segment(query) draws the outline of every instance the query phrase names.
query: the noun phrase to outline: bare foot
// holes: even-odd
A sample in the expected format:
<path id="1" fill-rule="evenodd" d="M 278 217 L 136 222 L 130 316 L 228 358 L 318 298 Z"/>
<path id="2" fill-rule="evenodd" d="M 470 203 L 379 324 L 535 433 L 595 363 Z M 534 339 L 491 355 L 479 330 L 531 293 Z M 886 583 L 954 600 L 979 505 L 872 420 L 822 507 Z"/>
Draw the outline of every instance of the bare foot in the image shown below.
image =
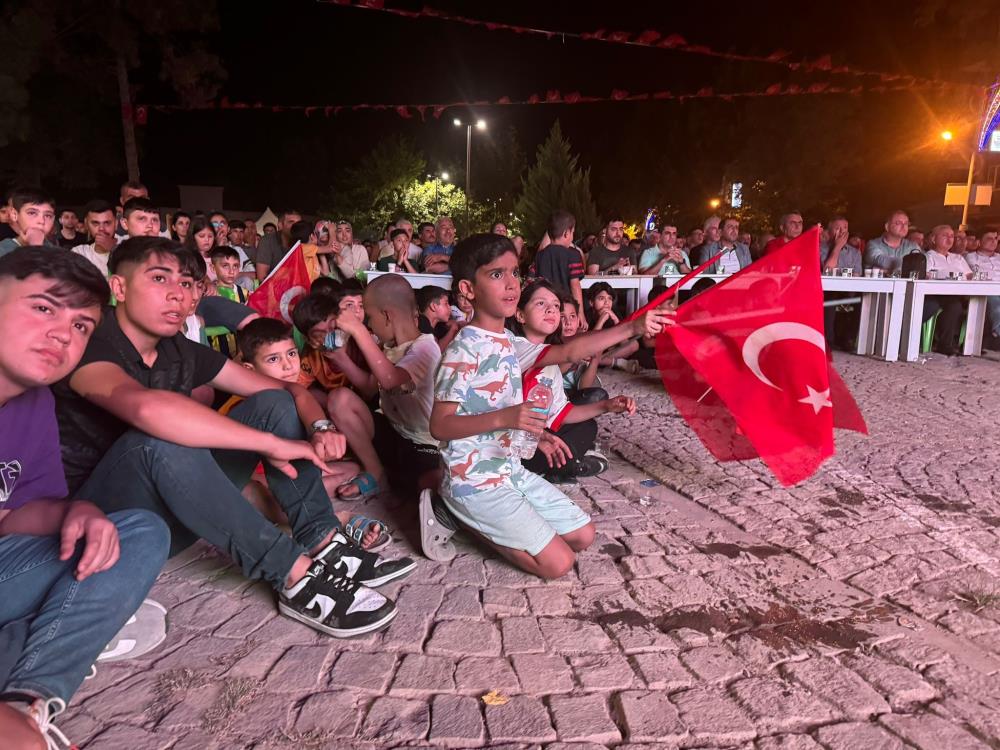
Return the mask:
<path id="1" fill-rule="evenodd" d="M 376 523 L 371 525 L 367 533 L 363 536 L 361 546 L 363 549 L 367 549 L 377 541 L 382 530 L 381 524 Z M 354 514 L 348 511 L 338 511 L 336 515 L 341 524 L 346 525 Z"/>
<path id="2" fill-rule="evenodd" d="M 0 702 L 0 737 L 4 738 L 4 747 L 13 750 L 45 750 L 46 742 L 34 721 L 24 714 L 6 703 Z"/>

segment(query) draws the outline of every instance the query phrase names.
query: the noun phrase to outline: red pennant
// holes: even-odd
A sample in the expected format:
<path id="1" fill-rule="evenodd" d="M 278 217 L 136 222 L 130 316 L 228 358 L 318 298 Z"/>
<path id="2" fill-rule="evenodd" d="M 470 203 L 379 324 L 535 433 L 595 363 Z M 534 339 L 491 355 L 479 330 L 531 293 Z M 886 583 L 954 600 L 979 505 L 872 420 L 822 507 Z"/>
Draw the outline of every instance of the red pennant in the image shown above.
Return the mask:
<path id="1" fill-rule="evenodd" d="M 620 89 L 614 89 L 611 93 L 610 98 L 615 101 L 619 101 L 624 100 L 628 97 L 628 92 L 624 90 Z"/>
<path id="2" fill-rule="evenodd" d="M 694 96 L 699 97 L 710 97 L 714 94 L 712 87 L 704 87 L 699 89 Z"/>
<path id="3" fill-rule="evenodd" d="M 636 39 L 634 43 L 645 45 L 651 45 L 661 38 L 661 34 L 654 30 L 643 30 Z"/>
<path id="4" fill-rule="evenodd" d="M 304 114 L 306 117 L 310 117 L 312 113 L 316 111 L 318 107 L 306 107 L 304 110 Z"/>
<path id="5" fill-rule="evenodd" d="M 425 113 L 428 105 L 417 105 L 413 108 L 418 111 L 421 120 L 424 121 L 425 117 Z"/>
<path id="6" fill-rule="evenodd" d="M 658 46 L 664 48 L 674 48 L 686 45 L 686 39 L 682 36 L 678 34 L 671 34 L 658 43 Z"/>
<path id="7" fill-rule="evenodd" d="M 773 52 L 764 59 L 770 62 L 778 62 L 788 57 L 789 52 L 780 49 Z"/>
<path id="8" fill-rule="evenodd" d="M 440 119 L 441 116 L 446 109 L 445 106 L 438 105 L 433 108 L 433 117 L 436 119 Z"/>
<path id="9" fill-rule="evenodd" d="M 404 119 L 412 119 L 412 116 L 407 106 L 403 105 L 395 107 L 396 114 Z"/>
<path id="10" fill-rule="evenodd" d="M 538 104 L 541 100 L 538 94 L 533 94 L 528 98 L 527 103 L 532 104 Z"/>
<path id="11" fill-rule="evenodd" d="M 776 84 L 769 85 L 765 90 L 765 95 L 776 95 L 780 93 L 781 89 L 781 84 Z"/>
<path id="12" fill-rule="evenodd" d="M 819 82 L 810 85 L 807 90 L 809 94 L 814 94 L 821 93 L 829 88 L 829 83 L 825 82 Z"/>
<path id="13" fill-rule="evenodd" d="M 501 98 L 497 100 L 497 104 L 506 105 L 507 105 L 511 104 L 511 100 L 509 96 L 502 96 L 504 97 L 499 97 Z"/>
<path id="14" fill-rule="evenodd" d="M 628 41 L 631 35 L 627 32 L 620 31 L 616 31 L 610 33 L 607 38 L 608 42 L 620 43 L 624 43 Z"/>
<path id="15" fill-rule="evenodd" d="M 574 91 L 566 94 L 563 98 L 565 102 L 569 104 L 573 104 L 577 103 L 581 101 L 581 95 L 579 91 Z"/>
<path id="16" fill-rule="evenodd" d="M 145 106 L 136 106 L 134 112 L 134 118 L 135 124 L 142 126 L 146 125 L 148 120 L 148 108 Z"/>
<path id="17" fill-rule="evenodd" d="M 561 101 L 561 96 L 559 90 L 547 90 L 545 96 L 545 101 L 549 103 L 553 103 Z"/>
<path id="18" fill-rule="evenodd" d="M 832 61 L 830 55 L 825 55 L 810 63 L 810 67 L 815 70 L 828 71 L 832 70 Z"/>

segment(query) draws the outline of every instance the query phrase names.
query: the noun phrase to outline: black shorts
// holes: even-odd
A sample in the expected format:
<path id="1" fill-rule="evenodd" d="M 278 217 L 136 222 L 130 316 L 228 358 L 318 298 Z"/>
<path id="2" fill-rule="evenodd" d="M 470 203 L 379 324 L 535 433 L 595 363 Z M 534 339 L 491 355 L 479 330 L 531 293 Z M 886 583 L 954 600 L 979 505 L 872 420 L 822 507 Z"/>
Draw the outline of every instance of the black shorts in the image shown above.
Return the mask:
<path id="1" fill-rule="evenodd" d="M 377 412 L 373 414 L 374 426 L 373 446 L 385 469 L 393 489 L 403 494 L 416 496 L 419 477 L 430 471 L 438 469 L 442 466 L 441 454 L 437 446 L 416 444 L 401 435 L 381 412 Z"/>

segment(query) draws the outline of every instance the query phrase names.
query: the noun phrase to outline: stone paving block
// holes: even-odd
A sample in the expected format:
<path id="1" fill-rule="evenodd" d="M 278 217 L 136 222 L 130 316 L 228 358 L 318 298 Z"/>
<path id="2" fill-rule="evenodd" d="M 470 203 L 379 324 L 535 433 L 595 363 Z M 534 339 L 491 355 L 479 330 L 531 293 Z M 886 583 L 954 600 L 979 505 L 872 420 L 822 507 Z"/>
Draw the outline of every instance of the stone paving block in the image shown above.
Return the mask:
<path id="1" fill-rule="evenodd" d="M 403 587 L 396 601 L 399 611 L 415 615 L 433 615 L 441 604 L 446 588 L 440 584 L 410 584 Z"/>
<path id="2" fill-rule="evenodd" d="M 756 742 L 756 750 L 822 750 L 820 746 L 808 735 L 802 734 L 786 734 L 775 736 L 762 738 Z"/>
<path id="3" fill-rule="evenodd" d="M 282 616 L 277 616 L 267 621 L 261 628 L 254 632 L 253 639 L 260 643 L 268 643 L 288 646 L 315 645 L 328 640 L 330 638 L 303 624 Z M 170 622 L 176 622 L 172 612 L 167 616 L 171 618 Z"/>
<path id="4" fill-rule="evenodd" d="M 619 612 L 639 610 L 639 606 L 623 585 L 620 583 L 611 585 L 607 584 L 597 584 L 586 586 L 575 586 L 571 588 L 570 593 L 573 613 L 586 616 L 594 621 L 605 620 Z"/>
<path id="5" fill-rule="evenodd" d="M 613 743 L 621 741 L 621 733 L 610 715 L 606 699 L 603 695 L 587 695 L 583 696 L 554 696 L 548 701 L 554 720 L 557 735 L 561 740 L 568 741 L 603 743 Z"/>
<path id="6" fill-rule="evenodd" d="M 906 716 L 891 714 L 880 718 L 881 723 L 891 731 L 906 741 L 924 750 L 940 749 L 955 750 L 986 750 L 986 745 L 966 731 L 938 716 L 932 714 L 912 715 Z"/>
<path id="7" fill-rule="evenodd" d="M 503 643 L 503 654 L 508 655 L 523 653 L 543 653 L 546 649 L 546 644 L 535 617 L 507 617 L 500 621 Z"/>
<path id="8" fill-rule="evenodd" d="M 104 750 L 130 750 L 141 747 L 145 750 L 165 750 L 170 747 L 176 739 L 176 735 L 169 733 L 161 733 L 157 734 L 129 724 L 117 724 L 112 726 L 93 739 L 92 746 Z"/>
<path id="9" fill-rule="evenodd" d="M 383 631 L 380 646 L 382 650 L 401 653 L 419 653 L 423 651 L 423 646 L 430 628 L 431 618 L 425 615 L 411 615 L 404 613 L 400 613 L 392 620 L 387 628 Z"/>
<path id="10" fill-rule="evenodd" d="M 245 739 L 267 736 L 287 731 L 290 722 L 294 698 L 288 694 L 263 690 L 257 685 L 247 680 L 226 681 L 219 699 L 206 714 L 202 728 L 213 734 L 233 734 Z M 227 744 L 239 746 L 239 741 L 229 737 Z"/>
<path id="11" fill-rule="evenodd" d="M 695 678 L 682 664 L 676 654 L 669 652 L 661 653 L 640 653 L 631 657 L 647 687 L 653 690 L 666 690 L 670 691 L 691 686 L 695 683 Z"/>
<path id="12" fill-rule="evenodd" d="M 580 580 L 584 585 L 605 584 L 619 584 L 624 580 L 613 559 L 606 556 L 579 556 L 576 562 L 577 572 Z"/>
<path id="13" fill-rule="evenodd" d="M 965 723 L 981 738 L 996 746 L 1000 746 L 1000 711 L 997 703 L 981 696 L 949 697 L 932 706 L 933 711 L 944 718 L 954 723 Z"/>
<path id="14" fill-rule="evenodd" d="M 340 655 L 329 672 L 328 686 L 332 689 L 341 689 L 380 694 L 384 693 L 394 673 L 397 659 L 396 655 L 391 653 L 365 653 L 345 652 Z"/>
<path id="15" fill-rule="evenodd" d="M 590 622 L 568 618 L 539 618 L 539 626 L 551 650 L 557 653 L 586 653 L 610 651 L 614 649 L 613 644 L 600 626 Z"/>
<path id="16" fill-rule="evenodd" d="M 858 721 L 867 720 L 878 715 L 887 713 L 891 710 L 887 702 L 860 677 L 831 659 L 816 658 L 800 662 L 787 664 L 782 667 L 782 672 L 787 676 L 841 709 L 847 717 Z"/>
<path id="17" fill-rule="evenodd" d="M 748 674 L 757 675 L 767 674 L 783 663 L 790 661 L 801 661 L 809 657 L 814 653 L 807 647 L 798 645 L 787 639 L 774 638 L 770 643 L 764 643 L 758 636 L 747 634 L 742 634 L 727 639 L 727 644 L 735 653 Z"/>
<path id="18" fill-rule="evenodd" d="M 360 729 L 359 738 L 371 742 L 378 742 L 384 746 L 388 743 L 417 741 L 425 738 L 430 728 L 430 714 L 429 705 L 423 701 L 411 700 L 390 696 L 375 698 Z"/>
<path id="19" fill-rule="evenodd" d="M 487 616 L 500 618 L 510 616 L 525 615 L 528 610 L 528 603 L 522 590 L 502 588 L 488 588 L 483 591 L 483 610 Z"/>
<path id="20" fill-rule="evenodd" d="M 490 739 L 494 742 L 552 742 L 558 738 L 550 720 L 548 712 L 540 699 L 523 696 L 512 697 L 505 705 L 486 705 L 485 710 L 486 723 Z"/>
<path id="21" fill-rule="evenodd" d="M 641 612 L 620 612 L 618 616 L 604 620 L 602 624 L 611 637 L 616 641 L 623 652 L 627 654 L 654 653 L 669 651 L 676 651 L 680 648 L 678 642 L 658 629 L 654 623 L 649 620 Z"/>
<path id="22" fill-rule="evenodd" d="M 625 657 L 616 653 L 609 654 L 590 654 L 582 656 L 571 657 L 570 662 L 577 680 L 585 691 L 601 691 L 606 692 L 632 688 L 636 686 L 637 679 L 634 671 Z"/>
<path id="23" fill-rule="evenodd" d="M 656 541 L 655 537 L 648 535 L 633 535 L 622 538 L 622 542 L 629 552 L 633 555 L 664 555 L 664 548 Z"/>
<path id="24" fill-rule="evenodd" d="M 632 555 L 624 557 L 620 561 L 624 573 L 624 577 L 628 580 L 648 578 L 657 578 L 676 573 L 677 569 L 672 566 L 662 554 L 658 555 L 649 554 L 645 555 Z"/>
<path id="25" fill-rule="evenodd" d="M 734 682 L 730 689 L 740 703 L 750 713 L 760 733 L 803 732 L 816 726 L 832 722 L 843 717 L 834 708 L 799 686 L 773 678 L 753 677 Z"/>
<path id="26" fill-rule="evenodd" d="M 540 579 L 516 568 L 504 560 L 496 559 L 486 559 L 485 564 L 487 579 L 489 587 L 523 588 L 540 584 Z"/>
<path id="27" fill-rule="evenodd" d="M 399 666 L 392 684 L 391 693 L 407 697 L 416 697 L 431 693 L 446 692 L 454 689 L 455 685 L 454 675 L 455 665 L 451 658 L 428 656 L 417 654 L 406 654 Z"/>
<path id="28" fill-rule="evenodd" d="M 252 647 L 257 638 L 244 643 L 231 639 L 220 638 L 203 633 L 203 634 L 190 640 L 182 647 L 164 655 L 157 654 L 154 663 L 157 670 L 168 670 L 182 668 L 195 668 L 201 671 L 219 673 L 227 669 L 247 653 L 248 646 Z"/>
<path id="29" fill-rule="evenodd" d="M 268 674 L 265 682 L 268 691 L 277 693 L 298 692 L 306 692 L 317 689 L 328 670 L 330 652 L 328 646 L 293 646 L 286 651 Z"/>
<path id="30" fill-rule="evenodd" d="M 914 636 L 910 636 L 878 647 L 878 651 L 889 659 L 917 671 L 922 672 L 931 666 L 951 662 L 951 656 L 944 650 L 936 646 L 923 641 Z"/>
<path id="31" fill-rule="evenodd" d="M 564 590 L 547 587 L 534 587 L 525 590 L 530 606 L 531 612 L 537 616 L 556 616 L 563 615 L 571 611 L 572 605 L 569 594 Z"/>
<path id="32" fill-rule="evenodd" d="M 721 688 L 696 688 L 671 694 L 670 699 L 677 708 L 681 723 L 690 731 L 691 741 L 709 746 L 728 746 L 753 740 L 758 733 L 746 714 Z"/>
<path id="33" fill-rule="evenodd" d="M 461 619 L 480 620 L 483 616 L 483 610 L 480 598 L 480 589 L 469 586 L 459 586 L 448 589 L 434 619 Z"/>
<path id="34" fill-rule="evenodd" d="M 511 660 L 522 690 L 526 693 L 535 694 L 563 693 L 573 691 L 575 687 L 570 668 L 565 659 L 560 656 L 528 654 L 512 655 Z"/>
<path id="35" fill-rule="evenodd" d="M 442 583 L 449 585 L 457 585 L 481 587 L 486 584 L 486 576 L 483 557 L 479 551 L 470 554 L 460 555 L 451 561 L 446 572 L 441 580 Z"/>
<path id="36" fill-rule="evenodd" d="M 627 740 L 631 742 L 654 742 L 677 743 L 687 738 L 688 731 L 681 721 L 678 712 L 664 692 L 626 691 L 618 695 Z"/>
<path id="37" fill-rule="evenodd" d="M 837 724 L 820 728 L 815 735 L 823 747 L 832 750 L 906 750 L 903 742 L 880 726 L 867 722 Z"/>
<path id="38" fill-rule="evenodd" d="M 429 739 L 435 746 L 454 747 L 478 747 L 485 741 L 485 728 L 479 700 L 475 698 L 451 695 L 436 695 L 431 704 L 431 722 Z"/>
<path id="39" fill-rule="evenodd" d="M 511 694 L 520 692 L 519 683 L 511 666 L 507 659 L 496 657 L 468 657 L 459 661 L 455 670 L 455 681 L 457 692 L 484 694 L 492 690 L 497 690 L 504 694 Z"/>
<path id="40" fill-rule="evenodd" d="M 458 656 L 474 655 L 483 656 L 498 656 L 501 652 L 501 637 L 496 625 L 491 622 L 444 621 L 436 624 L 426 647 L 426 653 L 433 655 Z"/>
<path id="41" fill-rule="evenodd" d="M 356 697 L 350 692 L 344 691 L 331 692 L 316 693 L 306 697 L 297 711 L 293 724 L 293 731 L 303 734 L 316 731 L 335 737 L 354 737 L 363 712 L 358 710 Z"/>
<path id="42" fill-rule="evenodd" d="M 137 717 L 142 716 L 163 694 L 163 690 L 157 686 L 157 682 L 151 675 L 139 673 L 83 701 L 82 706 L 87 713 L 100 719 L 107 724 L 111 724 L 120 719 L 135 722 Z"/>
<path id="43" fill-rule="evenodd" d="M 683 574 L 675 574 L 658 580 L 648 579 L 631 581 L 628 585 L 633 597 L 642 609 L 652 612 L 661 613 L 678 607 L 691 606 L 706 606 L 720 601 L 724 598 L 700 577 Z"/>
<path id="44" fill-rule="evenodd" d="M 179 732 L 184 729 L 193 729 L 201 725 L 206 713 L 218 699 L 223 687 L 221 680 L 197 687 L 181 691 L 174 697 L 180 700 L 156 724 L 157 731 L 166 731 Z"/>
<path id="45" fill-rule="evenodd" d="M 262 680 L 265 676 L 277 662 L 288 648 L 284 646 L 275 644 L 261 644 L 234 663 L 225 673 L 226 677 L 235 678 L 244 677 L 258 680 Z"/>
<path id="46" fill-rule="evenodd" d="M 208 592 L 170 609 L 170 618 L 178 622 L 183 622 L 185 628 L 196 630 L 212 630 L 235 617 L 243 610 L 244 606 L 239 599 L 213 592 Z"/>
<path id="47" fill-rule="evenodd" d="M 743 663 L 731 651 L 720 645 L 714 645 L 694 648 L 685 652 L 680 655 L 680 661 L 701 680 L 707 682 L 726 682 L 742 674 L 744 670 Z"/>

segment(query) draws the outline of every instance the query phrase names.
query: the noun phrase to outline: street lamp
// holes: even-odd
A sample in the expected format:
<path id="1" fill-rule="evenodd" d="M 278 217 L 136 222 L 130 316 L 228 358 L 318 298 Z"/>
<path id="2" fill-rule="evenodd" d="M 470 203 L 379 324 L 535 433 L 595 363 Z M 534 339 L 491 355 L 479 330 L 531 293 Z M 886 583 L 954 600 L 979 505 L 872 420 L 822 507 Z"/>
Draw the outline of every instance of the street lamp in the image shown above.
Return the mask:
<path id="1" fill-rule="evenodd" d="M 462 119 L 454 118 L 453 123 L 456 127 L 460 127 L 465 124 L 466 128 L 466 182 L 465 189 L 466 211 L 466 231 L 468 231 L 469 219 L 469 197 L 471 190 L 471 143 L 473 123 L 462 123 Z M 475 123 L 475 128 L 481 131 L 485 130 L 487 126 L 486 121 L 482 119 L 478 119 Z"/>
<path id="2" fill-rule="evenodd" d="M 945 130 L 940 133 L 942 139 L 945 141 L 951 141 L 953 138 L 953 132 L 949 130 Z"/>
<path id="3" fill-rule="evenodd" d="M 968 218 L 973 188 L 975 163 L 978 144 L 974 143 L 972 147 L 967 178 L 965 199 L 959 231 L 968 231 Z M 940 136 L 944 141 L 949 142 L 953 140 L 954 135 L 951 130 L 945 130 L 941 132 Z"/>
<path id="4" fill-rule="evenodd" d="M 719 198 L 714 198 L 709 201 L 710 208 L 714 210 L 719 208 L 721 202 Z"/>
<path id="5" fill-rule="evenodd" d="M 434 175 L 434 180 L 435 194 L 434 193 L 435 206 L 434 213 L 436 218 L 439 213 L 439 207 L 438 194 L 439 184 L 443 179 L 444 183 L 449 181 L 449 174 L 447 171 L 443 171 L 440 175 Z M 431 179 L 431 175 L 427 175 L 427 179 Z"/>

